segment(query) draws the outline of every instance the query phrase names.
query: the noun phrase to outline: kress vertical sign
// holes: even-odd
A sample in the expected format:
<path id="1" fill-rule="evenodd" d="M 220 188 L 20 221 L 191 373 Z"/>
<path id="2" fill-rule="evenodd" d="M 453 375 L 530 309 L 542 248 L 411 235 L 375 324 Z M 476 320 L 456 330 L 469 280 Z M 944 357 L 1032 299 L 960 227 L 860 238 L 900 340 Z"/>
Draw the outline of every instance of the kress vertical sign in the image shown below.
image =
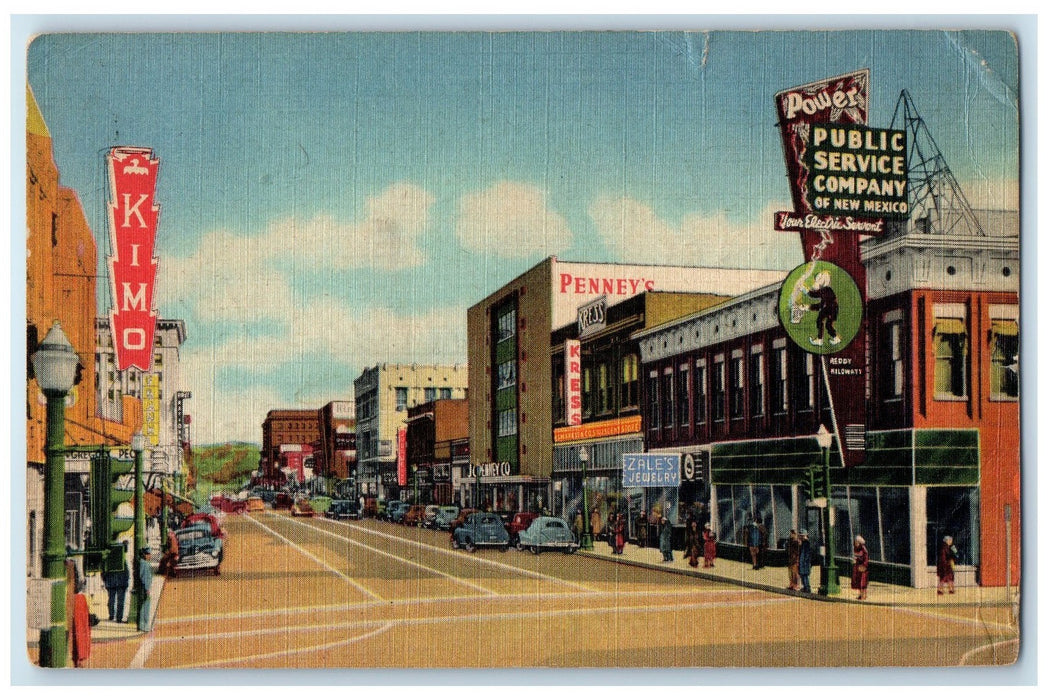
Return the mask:
<path id="1" fill-rule="evenodd" d="M 154 250 L 160 207 L 154 200 L 159 164 L 150 148 L 128 147 L 112 147 L 106 158 L 112 198 L 108 207 L 113 255 L 108 259 L 114 302 L 110 315 L 117 369 L 123 371 L 133 366 L 143 371 L 151 370 L 156 313 L 152 307 L 157 265 Z"/>

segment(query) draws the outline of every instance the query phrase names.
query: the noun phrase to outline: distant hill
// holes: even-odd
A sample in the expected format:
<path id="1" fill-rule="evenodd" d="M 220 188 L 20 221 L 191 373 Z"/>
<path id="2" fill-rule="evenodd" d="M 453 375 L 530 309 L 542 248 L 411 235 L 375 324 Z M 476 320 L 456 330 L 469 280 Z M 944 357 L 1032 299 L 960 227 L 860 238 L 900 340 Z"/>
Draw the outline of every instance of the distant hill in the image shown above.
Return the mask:
<path id="1" fill-rule="evenodd" d="M 233 443 L 197 446 L 192 447 L 192 462 L 197 481 L 203 481 L 218 484 L 225 484 L 233 482 L 242 482 L 258 469 L 261 448 L 254 444 L 233 442 Z"/>

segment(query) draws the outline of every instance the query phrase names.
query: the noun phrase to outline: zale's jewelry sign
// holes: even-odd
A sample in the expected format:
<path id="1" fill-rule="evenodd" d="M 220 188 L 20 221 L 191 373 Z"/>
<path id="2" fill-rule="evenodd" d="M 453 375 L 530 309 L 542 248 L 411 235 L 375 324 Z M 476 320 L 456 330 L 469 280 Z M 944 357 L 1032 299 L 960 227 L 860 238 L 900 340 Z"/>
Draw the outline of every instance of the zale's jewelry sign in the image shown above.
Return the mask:
<path id="1" fill-rule="evenodd" d="M 151 370 L 156 313 L 152 306 L 157 265 L 157 260 L 153 255 L 160 208 L 154 199 L 159 163 L 150 148 L 114 147 L 106 157 L 112 198 L 109 204 L 110 227 L 113 255 L 109 258 L 114 304 L 110 314 L 117 369 L 123 371 L 133 366 L 143 371 Z"/>

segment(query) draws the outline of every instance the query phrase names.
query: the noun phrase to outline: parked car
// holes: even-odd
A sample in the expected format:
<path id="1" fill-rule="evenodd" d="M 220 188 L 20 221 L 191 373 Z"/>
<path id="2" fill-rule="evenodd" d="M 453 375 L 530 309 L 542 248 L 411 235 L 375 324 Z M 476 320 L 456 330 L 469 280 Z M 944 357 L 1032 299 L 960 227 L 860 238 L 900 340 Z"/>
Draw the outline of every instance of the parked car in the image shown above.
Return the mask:
<path id="1" fill-rule="evenodd" d="M 280 509 L 284 510 L 289 509 L 293 506 L 294 500 L 287 492 L 278 492 L 274 498 L 273 505 L 274 509 Z"/>
<path id="2" fill-rule="evenodd" d="M 427 506 L 412 504 L 404 516 L 402 522 L 406 525 L 421 527 L 426 514 Z"/>
<path id="3" fill-rule="evenodd" d="M 504 552 L 509 547 L 509 536 L 500 518 L 494 513 L 475 513 L 469 515 L 461 526 L 454 530 L 452 537 L 452 546 L 456 548 L 461 547 L 471 552 L 478 546 L 500 547 Z"/>
<path id="4" fill-rule="evenodd" d="M 265 505 L 263 499 L 259 496 L 250 496 L 246 502 L 246 508 L 247 512 L 265 511 Z"/>
<path id="5" fill-rule="evenodd" d="M 410 504 L 403 502 L 399 502 L 389 511 L 389 515 L 388 517 L 391 522 L 398 523 L 402 523 L 405 517 L 411 508 Z"/>
<path id="6" fill-rule="evenodd" d="M 324 515 L 328 518 L 339 520 L 346 519 L 359 519 L 360 516 L 358 502 L 347 500 L 333 500 Z"/>
<path id="7" fill-rule="evenodd" d="M 392 514 L 401 504 L 408 505 L 401 500 L 391 500 L 386 502 L 384 513 L 380 517 L 392 521 Z"/>
<path id="8" fill-rule="evenodd" d="M 291 507 L 291 515 L 295 516 L 312 517 L 316 515 L 308 499 L 304 498 L 298 498 Z"/>
<path id="9" fill-rule="evenodd" d="M 199 521 L 187 527 L 180 529 L 175 532 L 179 547 L 179 556 L 168 576 L 175 577 L 180 572 L 203 569 L 210 569 L 215 576 L 219 576 L 220 568 L 223 557 L 223 538 L 213 535 L 209 522 Z"/>
<path id="10" fill-rule="evenodd" d="M 540 514 L 532 512 L 519 512 L 514 514 L 507 526 L 507 530 L 509 534 L 511 546 L 516 546 L 520 533 L 528 527 Z"/>
<path id="11" fill-rule="evenodd" d="M 517 548 L 521 550 L 526 549 L 537 555 L 544 549 L 557 549 L 573 554 L 578 548 L 578 544 L 567 522 L 561 518 L 541 516 L 535 518 L 527 528 L 519 533 Z"/>
<path id="12" fill-rule="evenodd" d="M 205 523 L 208 527 L 213 537 L 224 538 L 226 533 L 221 527 L 220 515 L 209 512 L 196 512 L 186 517 L 181 524 L 183 528 L 188 528 L 193 525 L 200 523 Z"/>

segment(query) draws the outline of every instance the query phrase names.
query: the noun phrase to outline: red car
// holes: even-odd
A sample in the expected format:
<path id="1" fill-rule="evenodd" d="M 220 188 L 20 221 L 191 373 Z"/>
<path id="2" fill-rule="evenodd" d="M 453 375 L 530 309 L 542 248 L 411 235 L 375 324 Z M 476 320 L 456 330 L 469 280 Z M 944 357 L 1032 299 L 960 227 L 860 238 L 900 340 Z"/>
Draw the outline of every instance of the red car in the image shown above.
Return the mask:
<path id="1" fill-rule="evenodd" d="M 528 528 L 530 525 L 540 514 L 531 512 L 517 512 L 506 526 L 510 539 L 510 546 L 516 546 L 519 538 L 519 533 Z"/>

